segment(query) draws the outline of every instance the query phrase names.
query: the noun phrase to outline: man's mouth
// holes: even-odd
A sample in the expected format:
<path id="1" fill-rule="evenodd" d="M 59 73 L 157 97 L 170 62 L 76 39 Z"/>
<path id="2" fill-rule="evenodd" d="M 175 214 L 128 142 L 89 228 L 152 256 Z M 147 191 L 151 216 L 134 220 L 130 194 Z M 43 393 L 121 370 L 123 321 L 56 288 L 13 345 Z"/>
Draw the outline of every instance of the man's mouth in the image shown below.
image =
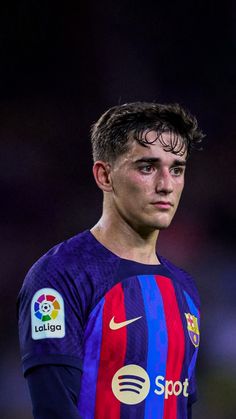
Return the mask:
<path id="1" fill-rule="evenodd" d="M 174 206 L 170 201 L 157 201 L 151 204 L 160 209 L 169 209 Z"/>

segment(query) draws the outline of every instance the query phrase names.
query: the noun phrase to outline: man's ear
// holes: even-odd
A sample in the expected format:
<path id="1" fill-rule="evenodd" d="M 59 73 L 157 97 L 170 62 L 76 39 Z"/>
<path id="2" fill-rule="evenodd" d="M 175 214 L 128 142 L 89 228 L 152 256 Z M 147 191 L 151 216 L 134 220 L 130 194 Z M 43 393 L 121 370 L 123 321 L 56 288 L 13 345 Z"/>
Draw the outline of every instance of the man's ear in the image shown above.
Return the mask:
<path id="1" fill-rule="evenodd" d="M 111 171 L 111 167 L 109 163 L 101 161 L 96 161 L 93 166 L 93 174 L 96 182 L 99 188 L 105 192 L 111 192 L 112 190 L 112 185 L 110 173 Z"/>

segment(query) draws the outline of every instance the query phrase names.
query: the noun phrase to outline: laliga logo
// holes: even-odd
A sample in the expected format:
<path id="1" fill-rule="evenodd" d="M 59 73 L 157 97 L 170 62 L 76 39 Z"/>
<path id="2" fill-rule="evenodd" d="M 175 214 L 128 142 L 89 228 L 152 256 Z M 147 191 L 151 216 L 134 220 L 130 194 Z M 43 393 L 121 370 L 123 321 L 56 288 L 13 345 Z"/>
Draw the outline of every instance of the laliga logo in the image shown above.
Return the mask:
<path id="1" fill-rule="evenodd" d="M 32 299 L 31 306 L 31 318 L 32 338 L 35 340 L 49 338 L 61 338 L 65 336 L 65 321 L 64 304 L 63 299 L 61 295 L 57 290 L 50 288 L 44 288 L 37 291 L 34 295 Z"/>
<path id="2" fill-rule="evenodd" d="M 112 390 L 115 396 L 120 402 L 131 405 L 140 403 L 142 401 L 146 398 L 149 392 L 150 388 L 150 382 L 149 377 L 145 370 L 139 366 L 131 364 L 123 367 L 116 372 L 112 380 Z"/>
<path id="3" fill-rule="evenodd" d="M 113 393 L 117 399 L 121 402 L 125 404 L 132 405 L 137 404 L 141 402 L 146 398 L 149 393 L 150 389 L 150 381 L 149 377 L 147 373 L 144 369 L 136 365 L 132 364 L 123 367 L 117 371 L 113 377 L 112 382 L 112 389 Z M 165 377 L 158 375 L 155 380 L 156 387 L 153 392 L 158 396 L 162 396 L 166 399 L 173 395 L 178 396 L 182 393 L 184 397 L 188 397 L 188 394 L 187 390 L 189 383 L 188 379 L 186 378 L 183 383 L 179 381 L 165 380 Z"/>
<path id="4" fill-rule="evenodd" d="M 57 316 L 60 309 L 60 305 L 54 295 L 49 295 L 41 294 L 37 299 L 35 303 L 34 304 L 34 313 L 36 317 L 44 322 L 52 319 L 56 319 Z"/>

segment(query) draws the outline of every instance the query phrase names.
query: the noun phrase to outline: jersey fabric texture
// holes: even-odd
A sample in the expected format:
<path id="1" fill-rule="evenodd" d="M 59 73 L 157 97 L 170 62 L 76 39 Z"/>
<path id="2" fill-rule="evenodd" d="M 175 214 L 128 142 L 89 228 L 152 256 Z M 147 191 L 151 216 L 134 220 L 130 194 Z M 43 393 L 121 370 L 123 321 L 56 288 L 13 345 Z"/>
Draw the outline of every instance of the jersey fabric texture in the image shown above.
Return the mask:
<path id="1" fill-rule="evenodd" d="M 19 331 L 23 368 L 25 375 L 31 368 L 41 365 L 65 365 L 82 369 L 81 391 L 79 395 L 78 410 L 82 418 L 89 419 L 97 418 L 102 419 L 153 419 L 187 419 L 188 406 L 196 400 L 195 366 L 199 343 L 199 298 L 193 279 L 185 272 L 158 255 L 161 265 L 147 265 L 118 257 L 97 241 L 90 231 L 86 231 L 54 247 L 35 263 L 26 277 L 19 295 Z"/>

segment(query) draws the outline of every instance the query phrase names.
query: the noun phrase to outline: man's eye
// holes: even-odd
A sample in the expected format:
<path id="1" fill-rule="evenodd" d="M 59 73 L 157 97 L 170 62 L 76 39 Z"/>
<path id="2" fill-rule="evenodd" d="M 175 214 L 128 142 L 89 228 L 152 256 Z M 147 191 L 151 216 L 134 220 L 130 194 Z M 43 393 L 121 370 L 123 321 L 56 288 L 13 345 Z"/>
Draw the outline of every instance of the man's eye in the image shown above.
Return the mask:
<path id="1" fill-rule="evenodd" d="M 184 172 L 184 168 L 182 167 L 173 167 L 171 170 L 172 174 L 175 176 L 179 176 Z"/>
<path id="2" fill-rule="evenodd" d="M 140 171 L 143 173 L 151 173 L 153 170 L 153 166 L 151 165 L 148 165 L 140 167 Z"/>

